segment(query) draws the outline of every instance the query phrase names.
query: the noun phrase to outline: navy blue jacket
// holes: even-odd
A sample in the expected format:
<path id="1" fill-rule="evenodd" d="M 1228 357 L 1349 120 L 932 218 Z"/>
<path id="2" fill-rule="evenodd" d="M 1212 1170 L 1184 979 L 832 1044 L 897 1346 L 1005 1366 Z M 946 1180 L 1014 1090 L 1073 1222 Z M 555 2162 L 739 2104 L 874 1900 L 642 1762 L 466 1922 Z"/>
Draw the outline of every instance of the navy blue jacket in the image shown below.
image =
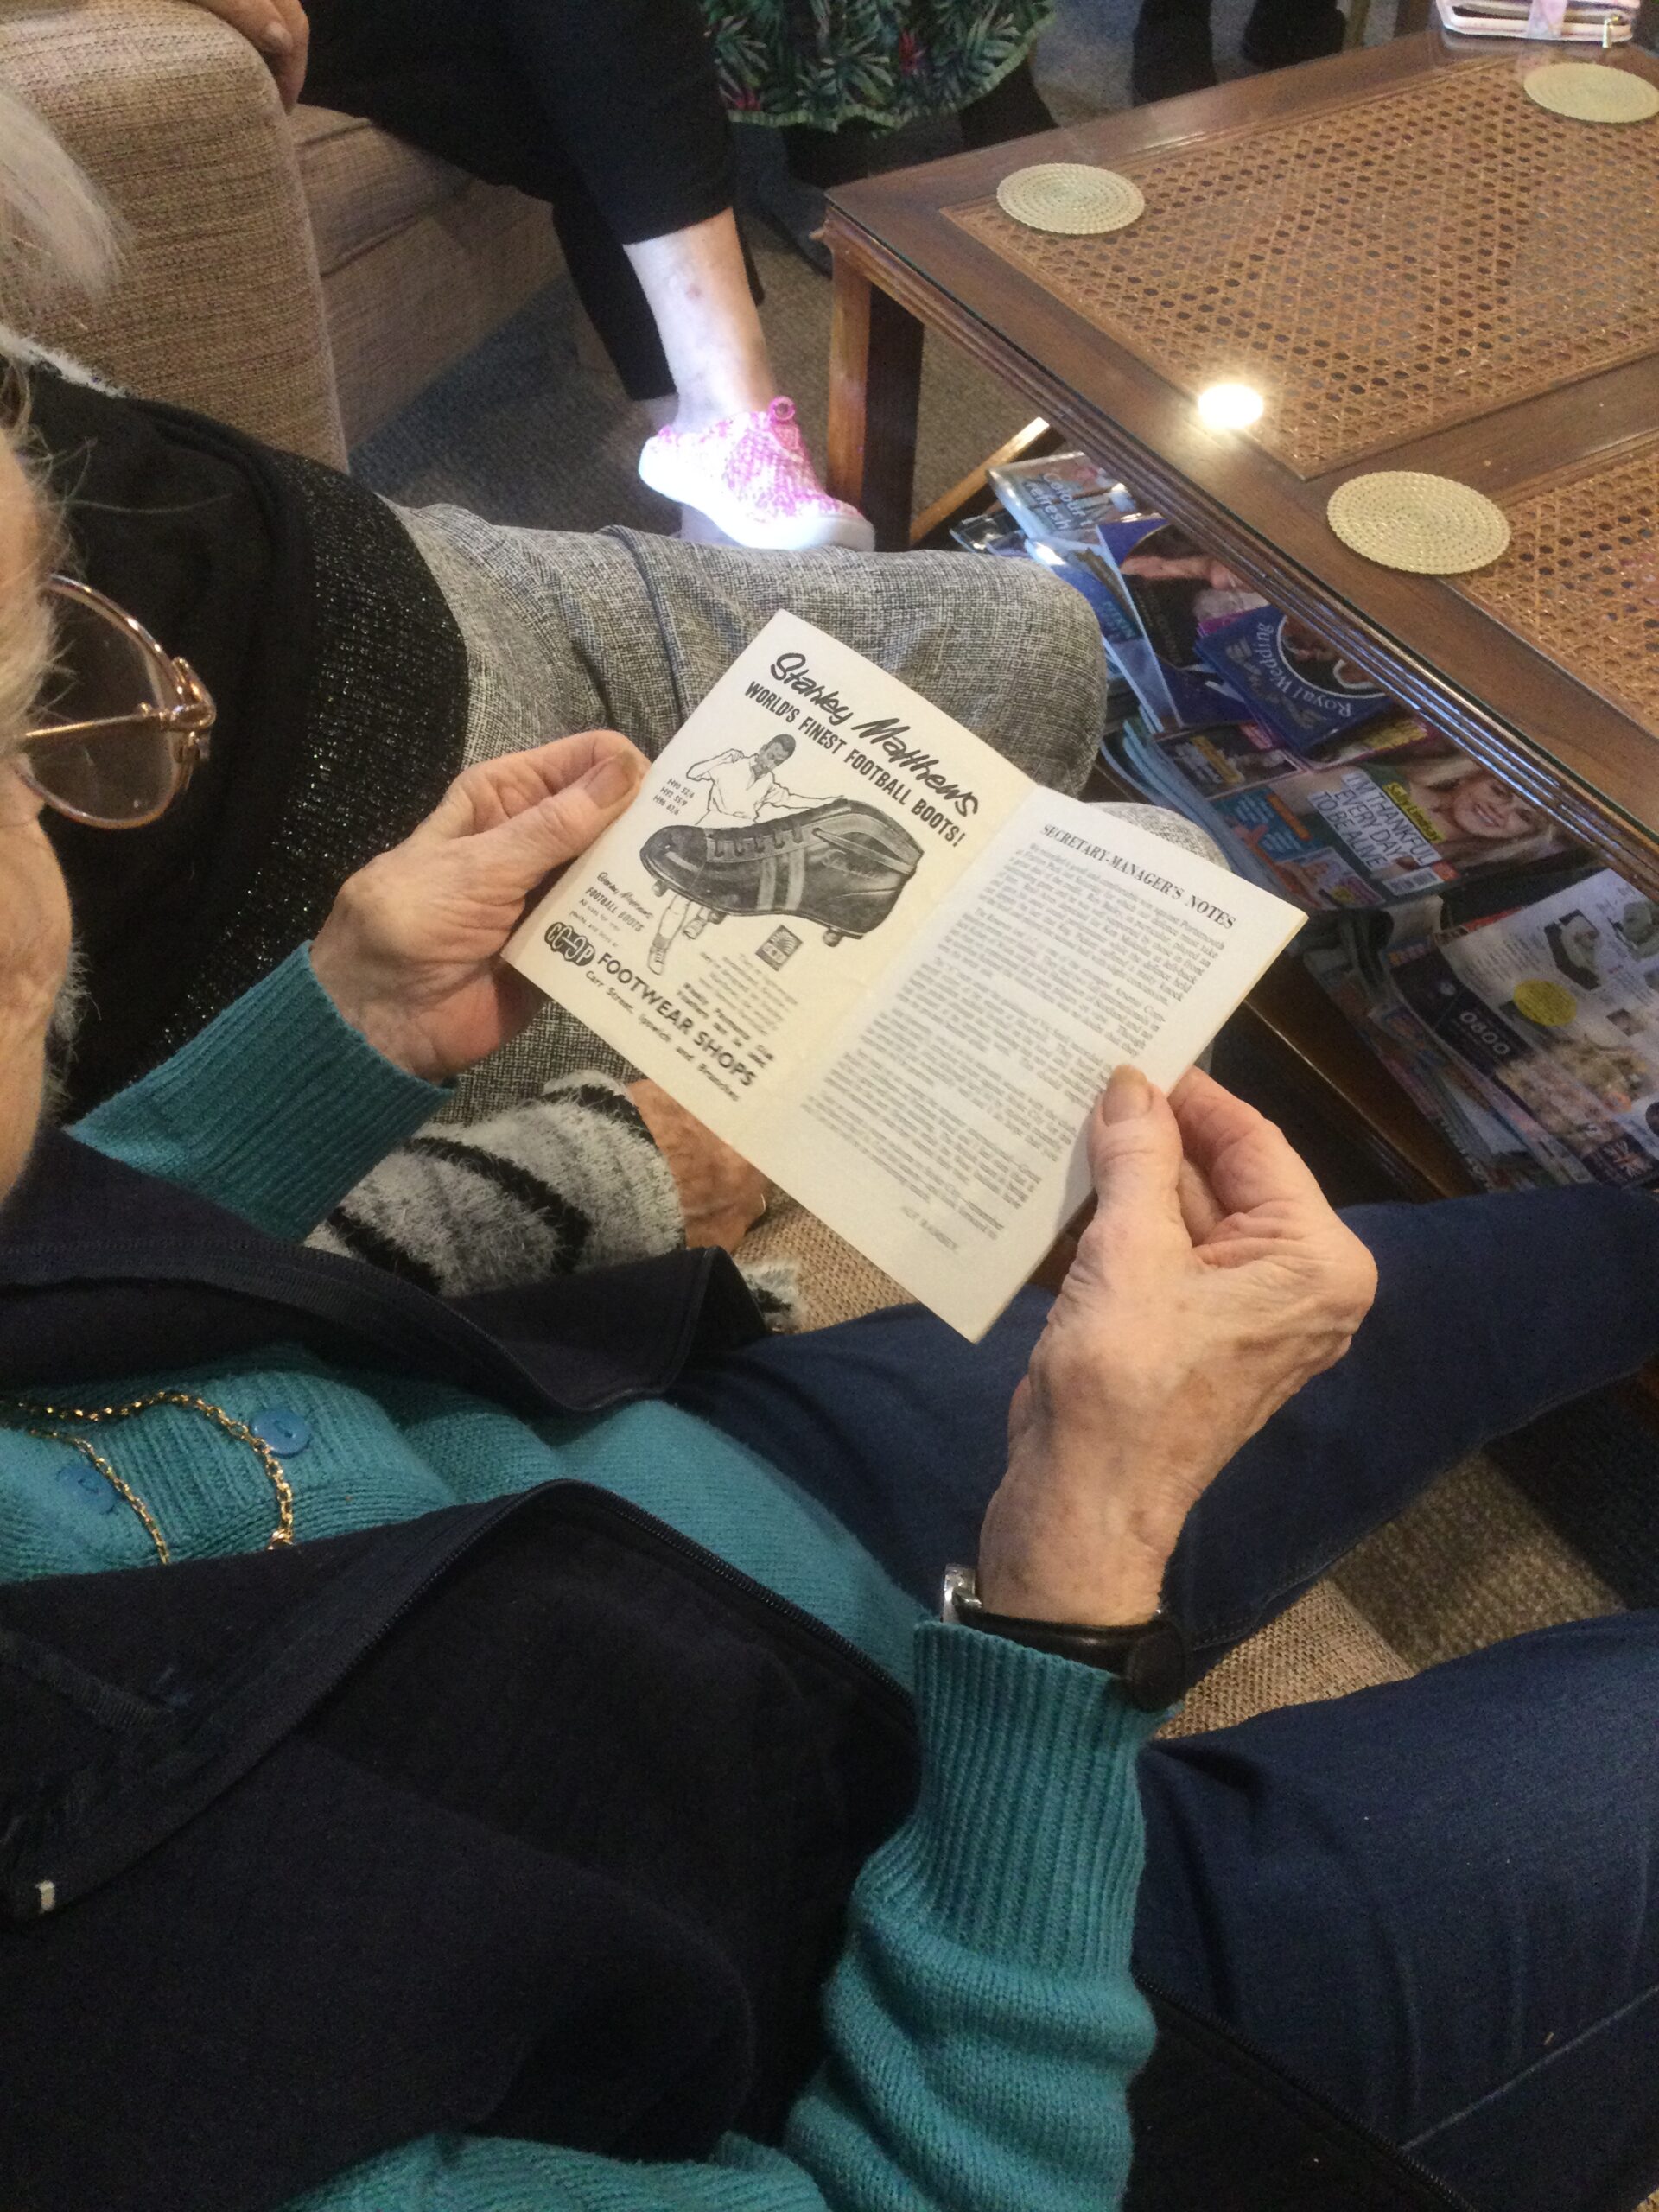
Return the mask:
<path id="1" fill-rule="evenodd" d="M 605 1492 L 560 1484 L 282 1552 L 0 1588 L 0 2202 L 9 2212 L 262 2212 L 398 2142 L 439 2131 L 503 2133 L 633 2158 L 696 2159 L 728 2128 L 771 2141 L 820 2056 L 817 2004 L 859 1867 L 911 1806 L 918 1760 L 909 1700 L 848 1643 L 709 1554 Z M 0 1219 L 0 1390 L 180 1366 L 287 1340 L 340 1362 L 439 1376 L 525 1414 L 591 1410 L 668 1389 L 685 1365 L 752 1339 L 760 1324 L 731 1262 L 708 1251 L 448 1305 L 364 1265 L 276 1243 L 222 1210 L 60 1136 L 48 1137 Z M 1154 1991 L 1160 2040 L 1133 2097 L 1138 2142 L 1128 2212 L 1406 2212 L 1454 2201 L 1232 2038 Z"/>

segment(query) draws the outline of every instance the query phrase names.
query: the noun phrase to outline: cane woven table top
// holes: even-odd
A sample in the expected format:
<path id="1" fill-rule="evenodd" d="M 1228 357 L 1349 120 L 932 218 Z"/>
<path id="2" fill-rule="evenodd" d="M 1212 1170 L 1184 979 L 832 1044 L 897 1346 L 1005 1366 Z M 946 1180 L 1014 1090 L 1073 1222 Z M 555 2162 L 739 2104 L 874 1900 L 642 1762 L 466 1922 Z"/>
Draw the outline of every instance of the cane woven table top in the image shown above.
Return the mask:
<path id="1" fill-rule="evenodd" d="M 1540 56 L 1430 32 L 1070 126 L 1010 152 L 998 146 L 863 181 L 830 196 L 838 304 L 830 428 L 831 486 L 873 514 L 882 544 L 906 541 L 922 329 L 938 334 L 995 372 L 1029 408 L 1222 560 L 1656 898 L 1659 892 L 1659 118 L 1612 127 L 1551 115 L 1521 88 Z M 1356 477 L 1381 472 L 1447 479 L 1496 503 L 1512 534 L 1484 569 L 1441 576 L 1401 571 L 1344 544 L 1329 518 Z M 994 196 L 1009 169 L 1047 155 L 1123 173 L 1141 188 L 1146 212 L 1127 230 L 1090 238 L 1040 235 L 1007 222 Z M 1251 428 L 1217 427 L 1194 397 L 1228 380 L 1251 385 L 1267 404 Z M 1603 64 L 1659 86 L 1659 57 L 1632 45 Z"/>
<path id="2" fill-rule="evenodd" d="M 1649 353 L 1659 345 L 1659 257 L 1653 234 L 1659 195 L 1659 120 L 1613 130 L 1566 120 L 1539 107 L 1522 88 L 1538 56 L 1528 53 L 1421 76 L 1320 111 L 1269 117 L 1231 133 L 1120 161 L 1146 196 L 1146 213 L 1130 228 L 1099 238 L 1040 235 L 1012 221 L 991 200 L 950 209 L 950 219 L 1177 386 L 1194 392 L 1224 378 L 1256 385 L 1267 406 L 1249 435 L 1306 479 Z"/>
<path id="3" fill-rule="evenodd" d="M 1659 732 L 1659 437 L 1642 448 L 1505 505 L 1512 531 L 1510 550 L 1491 569 L 1459 580 L 1456 587 L 1513 631 L 1649 728 Z"/>

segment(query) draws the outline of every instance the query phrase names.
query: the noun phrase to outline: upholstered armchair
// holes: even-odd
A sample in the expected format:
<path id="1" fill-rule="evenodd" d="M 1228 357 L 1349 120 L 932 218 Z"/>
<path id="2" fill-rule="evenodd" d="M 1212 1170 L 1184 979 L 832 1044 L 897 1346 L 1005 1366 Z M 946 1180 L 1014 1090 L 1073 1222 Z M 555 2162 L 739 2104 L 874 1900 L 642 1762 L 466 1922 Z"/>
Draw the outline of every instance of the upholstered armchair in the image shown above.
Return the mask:
<path id="1" fill-rule="evenodd" d="M 357 119 L 305 105 L 285 116 L 259 56 L 219 19 L 181 0 L 11 0 L 0 12 L 0 78 L 51 122 L 122 216 L 128 238 L 124 278 L 105 302 L 36 334 L 78 354 L 127 387 L 195 408 L 295 450 L 342 465 L 347 451 L 504 321 L 562 267 L 546 209 L 515 193 L 480 184 Z"/>

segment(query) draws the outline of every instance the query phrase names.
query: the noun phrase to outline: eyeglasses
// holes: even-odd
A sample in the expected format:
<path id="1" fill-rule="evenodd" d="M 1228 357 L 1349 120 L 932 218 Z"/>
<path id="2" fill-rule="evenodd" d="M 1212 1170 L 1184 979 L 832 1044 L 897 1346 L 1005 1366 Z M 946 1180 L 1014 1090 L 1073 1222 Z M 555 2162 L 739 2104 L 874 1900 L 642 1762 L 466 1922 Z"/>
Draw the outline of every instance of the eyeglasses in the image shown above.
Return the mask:
<path id="1" fill-rule="evenodd" d="M 137 829 L 156 820 L 186 787 L 198 763 L 207 757 L 215 711 L 212 698 L 187 662 L 171 658 L 143 626 L 104 594 L 73 580 L 55 575 L 45 586 L 55 626 L 57 650 L 45 690 L 21 742 L 18 763 L 23 780 L 47 804 L 74 822 L 100 829 Z"/>

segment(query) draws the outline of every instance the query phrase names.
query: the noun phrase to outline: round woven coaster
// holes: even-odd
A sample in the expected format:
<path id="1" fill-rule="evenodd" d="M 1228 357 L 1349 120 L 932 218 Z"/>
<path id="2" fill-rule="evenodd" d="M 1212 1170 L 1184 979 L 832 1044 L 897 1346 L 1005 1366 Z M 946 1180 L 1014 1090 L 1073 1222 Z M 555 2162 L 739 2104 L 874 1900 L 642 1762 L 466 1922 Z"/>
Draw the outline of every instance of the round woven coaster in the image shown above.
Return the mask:
<path id="1" fill-rule="evenodd" d="M 1497 558 L 1510 544 L 1510 527 L 1503 512 L 1484 495 L 1452 480 L 1419 472 L 1377 472 L 1351 479 L 1331 495 L 1326 515 L 1335 534 L 1350 548 L 1382 565 L 1420 575 L 1459 574 L 1482 568 Z"/>
<path id="2" fill-rule="evenodd" d="M 1081 164 L 1055 162 L 1032 166 L 1008 175 L 999 186 L 996 197 L 1002 210 L 1015 220 L 1038 230 L 1071 235 L 1104 233 L 1128 226 L 1142 214 L 1146 202 L 1139 188 L 1128 178 L 1109 170 Z"/>
<path id="3" fill-rule="evenodd" d="M 1571 118 L 1601 123 L 1632 123 L 1659 114 L 1659 86 L 1634 73 L 1596 64 L 1567 62 L 1547 65 L 1530 72 L 1523 80 L 1523 91 L 1534 102 L 1553 113 Z"/>

